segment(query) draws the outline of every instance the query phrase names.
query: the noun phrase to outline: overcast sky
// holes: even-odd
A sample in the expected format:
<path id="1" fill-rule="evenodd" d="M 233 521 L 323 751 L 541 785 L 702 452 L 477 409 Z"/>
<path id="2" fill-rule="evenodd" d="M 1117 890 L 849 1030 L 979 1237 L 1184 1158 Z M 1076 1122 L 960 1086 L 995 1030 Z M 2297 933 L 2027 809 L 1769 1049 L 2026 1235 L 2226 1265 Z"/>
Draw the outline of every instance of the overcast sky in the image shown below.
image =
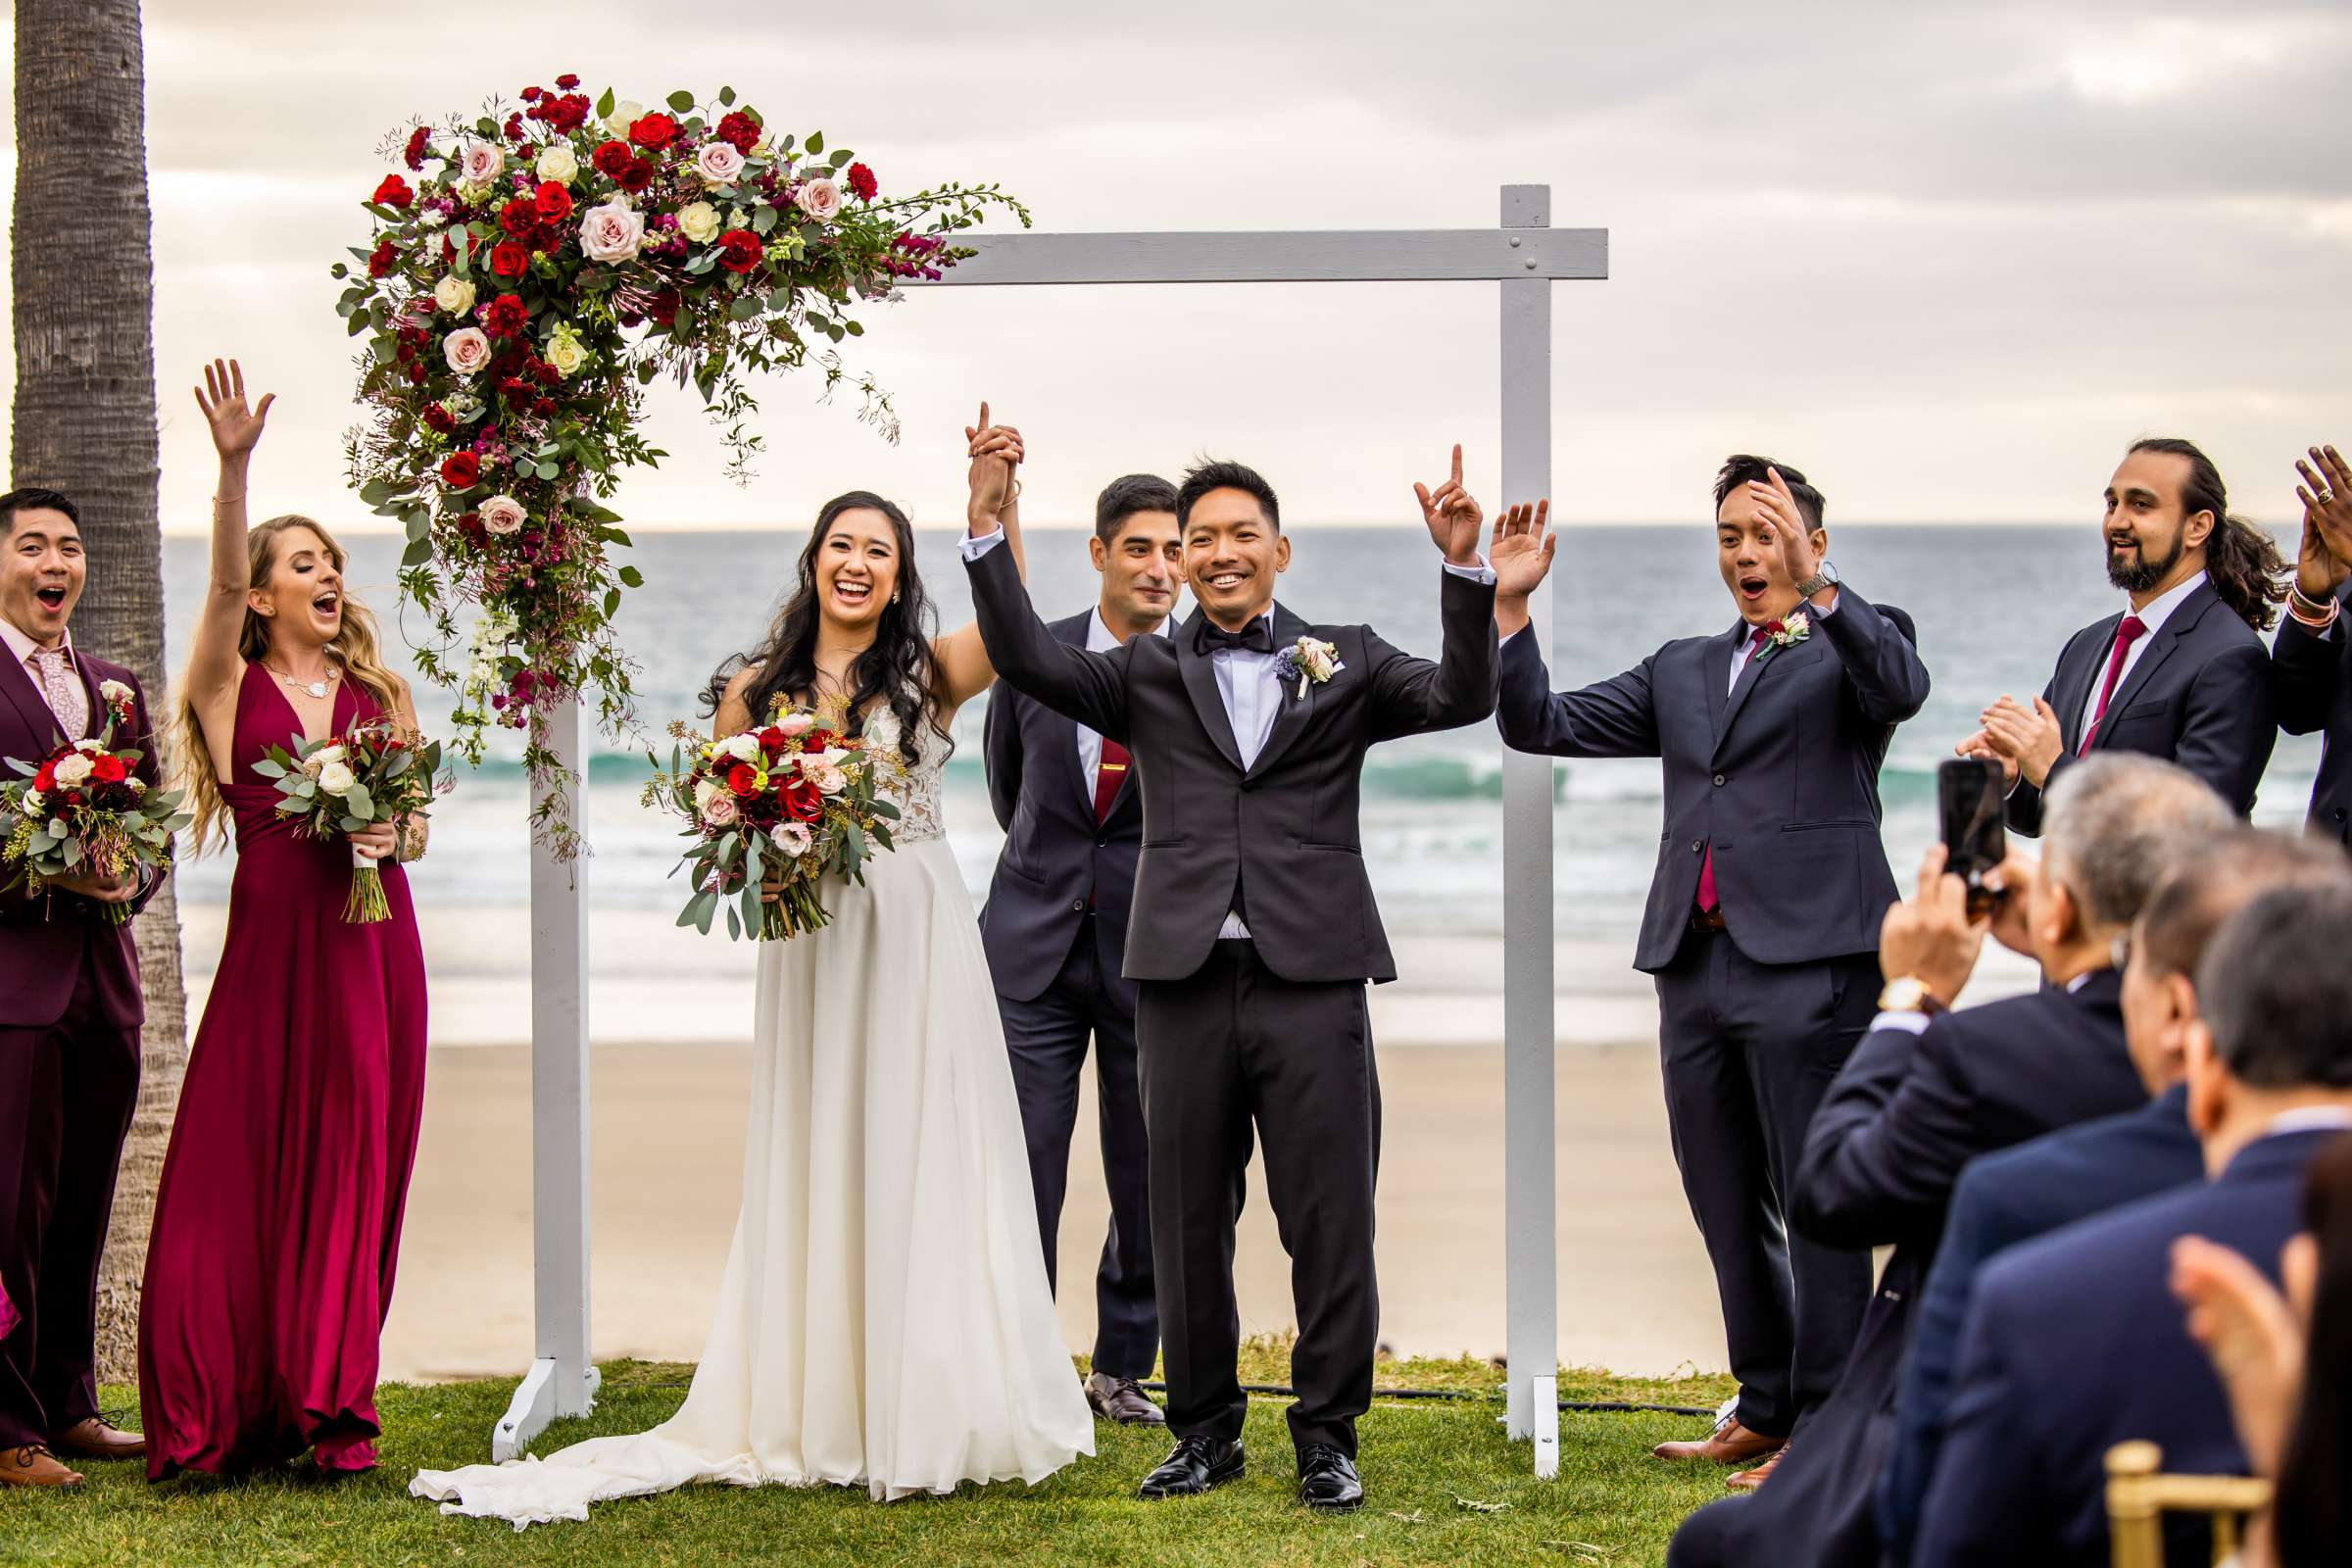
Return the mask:
<path id="1" fill-rule="evenodd" d="M 730 83 L 776 124 L 855 148 L 894 194 L 945 178 L 1003 180 L 1050 230 L 1490 226 L 1502 182 L 1550 182 L 1556 224 L 1610 229 L 1612 279 L 1556 286 L 1555 502 L 1568 521 L 1703 519 L 1711 468 L 1731 449 L 1764 450 L 1801 466 L 1829 493 L 1833 521 L 2091 520 L 2120 449 L 2140 433 L 2186 434 L 2215 453 L 2240 511 L 2288 521 L 2295 453 L 2352 430 L 2352 7 L 2055 5 L 1413 3 L 1104 4 L 1102 0 L 802 8 L 603 0 L 501 8 L 162 0 L 147 7 L 147 60 L 166 525 L 202 523 L 211 457 L 186 388 L 203 357 L 235 354 L 280 400 L 257 473 L 257 506 L 355 521 L 340 465 L 353 375 L 326 268 L 364 234 L 384 133 L 568 71 L 640 101 Z M 733 488 L 689 393 L 656 398 L 656 436 L 674 457 L 627 483 L 616 505 L 637 524 L 800 522 L 841 488 L 881 488 L 935 522 L 959 514 L 959 427 L 983 394 L 1029 436 L 1032 519 L 1079 519 L 1103 479 L 1214 452 L 1262 466 L 1294 522 L 1410 519 L 1410 486 L 1463 440 L 1475 488 L 1492 497 L 1496 476 L 1496 301 L 1491 284 L 932 291 L 869 312 L 857 358 L 895 391 L 906 435 L 896 449 L 791 379 L 761 391 L 770 453 L 749 489 Z"/>

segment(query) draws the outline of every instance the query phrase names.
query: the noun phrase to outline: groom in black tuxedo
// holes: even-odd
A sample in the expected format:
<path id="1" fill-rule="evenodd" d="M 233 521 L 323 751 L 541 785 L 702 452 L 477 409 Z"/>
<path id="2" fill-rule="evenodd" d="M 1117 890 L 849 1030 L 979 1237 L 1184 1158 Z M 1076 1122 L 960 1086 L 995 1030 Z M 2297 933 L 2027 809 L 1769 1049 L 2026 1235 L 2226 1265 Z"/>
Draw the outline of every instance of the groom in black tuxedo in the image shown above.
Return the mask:
<path id="1" fill-rule="evenodd" d="M 1458 446 L 1449 481 L 1416 489 L 1431 535 L 1444 551 L 1442 660 L 1408 657 L 1362 625 L 1311 625 L 1274 601 L 1275 579 L 1291 559 L 1274 490 L 1253 470 L 1235 463 L 1207 463 L 1186 476 L 1177 501 L 1185 575 L 1200 609 L 1170 638 L 1140 638 L 1102 653 L 1062 642 L 1037 617 L 999 531 L 976 515 L 964 548 L 981 633 L 996 670 L 1012 687 L 1129 749 L 1143 789 L 1144 832 L 1123 972 L 1141 986 L 1138 1015 L 1156 1278 L 1175 1451 L 1142 1483 L 1146 1498 L 1197 1494 L 1241 1475 L 1247 1399 L 1237 1378 L 1239 1324 L 1230 1266 L 1253 1132 L 1263 1141 L 1268 1195 L 1291 1259 L 1299 1333 L 1291 1363 L 1297 1398 L 1289 1413 L 1304 1502 L 1328 1510 L 1360 1506 L 1354 1422 L 1369 1405 L 1378 1319 L 1373 1245 L 1380 1104 L 1363 987 L 1396 975 L 1361 857 L 1358 805 L 1362 760 L 1374 742 L 1474 723 L 1494 711 L 1495 677 L 1493 574 L 1478 556 L 1482 512 L 1462 486 Z"/>

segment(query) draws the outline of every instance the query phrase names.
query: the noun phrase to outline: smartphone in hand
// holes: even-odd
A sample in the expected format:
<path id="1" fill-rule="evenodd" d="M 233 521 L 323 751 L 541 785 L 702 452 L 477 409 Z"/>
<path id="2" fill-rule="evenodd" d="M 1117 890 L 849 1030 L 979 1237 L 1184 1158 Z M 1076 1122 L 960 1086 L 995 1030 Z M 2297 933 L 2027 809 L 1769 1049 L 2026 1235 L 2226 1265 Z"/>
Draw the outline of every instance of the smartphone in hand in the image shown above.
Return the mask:
<path id="1" fill-rule="evenodd" d="M 1998 762 L 1982 758 L 1954 758 L 1942 761 L 1937 772 L 1941 838 L 1947 852 L 1947 871 L 1962 878 L 1968 889 L 1967 909 L 1972 918 L 1989 914 L 2000 901 L 2000 891 L 1985 884 L 1986 874 L 2006 860 L 2004 774 Z"/>

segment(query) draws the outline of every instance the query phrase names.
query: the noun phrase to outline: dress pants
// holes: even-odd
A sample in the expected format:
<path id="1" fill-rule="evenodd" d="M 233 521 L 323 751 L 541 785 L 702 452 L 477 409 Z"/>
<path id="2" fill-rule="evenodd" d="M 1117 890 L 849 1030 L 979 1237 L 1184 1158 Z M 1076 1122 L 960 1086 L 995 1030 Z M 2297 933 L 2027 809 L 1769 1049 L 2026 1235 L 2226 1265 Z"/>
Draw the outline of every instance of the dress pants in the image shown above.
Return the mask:
<path id="1" fill-rule="evenodd" d="M 53 1024 L 26 1027 L 0 1019 L 0 1283 L 23 1319 L 0 1345 L 0 1447 L 48 1443 L 54 1435 L 99 1413 L 94 1375 L 95 1290 L 122 1145 L 136 1104 L 140 1060 L 139 1030 L 108 1024 L 101 1015 L 87 947 L 66 1012 Z"/>
<path id="2" fill-rule="evenodd" d="M 1859 1331 L 1873 1286 L 1869 1253 L 1824 1247 L 1788 1231 L 1784 1201 L 1801 1158 L 1807 1125 L 1829 1086 L 1875 1017 L 1879 976 L 1875 954 L 1780 966 L 1755 963 L 1740 954 L 1728 932 L 1691 930 L 1655 982 L 1660 1004 L 1663 1084 L 1675 1157 L 1716 1279 L 1732 1370 L 1740 1385 L 1738 1420 L 1760 1436 L 1788 1437 L 1802 1414 L 1831 1391 Z"/>
<path id="3" fill-rule="evenodd" d="M 1104 954 L 1096 916 L 1089 912 L 1052 985 L 1033 1001 L 998 1000 L 1020 1109 L 1049 1282 L 1057 1280 L 1057 1239 L 1082 1075 L 1091 1038 L 1095 1052 L 1102 1158 L 1110 1203 L 1109 1226 L 1096 1275 L 1098 1326 L 1092 1360 L 1094 1370 L 1117 1378 L 1148 1379 L 1157 1361 L 1159 1337 L 1152 1263 L 1146 1131 L 1141 1101 L 1134 1014 L 1117 982 L 1113 956 Z"/>
<path id="4" fill-rule="evenodd" d="M 1283 980 L 1265 967 L 1250 942 L 1224 940 L 1199 971 L 1181 981 L 1142 983 L 1138 1018 L 1160 1319 L 1166 1346 L 1169 1428 L 1178 1436 L 1241 1437 L 1248 1407 L 1236 1371 L 1240 1329 L 1231 1269 L 1253 1132 L 1262 1139 L 1268 1194 L 1291 1268 L 1298 1336 L 1293 1354 L 1290 1429 L 1299 1450 L 1320 1444 L 1355 1455 L 1355 1420 L 1368 1408 L 1379 1330 L 1373 1249 L 1380 1104 L 1363 982 L 1301 983 Z"/>

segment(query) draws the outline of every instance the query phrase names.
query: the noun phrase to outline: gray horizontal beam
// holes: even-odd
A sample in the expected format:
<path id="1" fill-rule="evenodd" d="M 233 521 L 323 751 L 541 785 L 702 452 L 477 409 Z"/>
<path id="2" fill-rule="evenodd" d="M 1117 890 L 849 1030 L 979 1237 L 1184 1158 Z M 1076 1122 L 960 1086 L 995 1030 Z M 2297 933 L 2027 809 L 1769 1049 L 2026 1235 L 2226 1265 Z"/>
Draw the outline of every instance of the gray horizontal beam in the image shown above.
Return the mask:
<path id="1" fill-rule="evenodd" d="M 944 286 L 1547 279 L 1594 280 L 1607 278 L 1607 229 L 1162 232 L 963 235 L 953 241 L 978 253 L 944 272 Z"/>

